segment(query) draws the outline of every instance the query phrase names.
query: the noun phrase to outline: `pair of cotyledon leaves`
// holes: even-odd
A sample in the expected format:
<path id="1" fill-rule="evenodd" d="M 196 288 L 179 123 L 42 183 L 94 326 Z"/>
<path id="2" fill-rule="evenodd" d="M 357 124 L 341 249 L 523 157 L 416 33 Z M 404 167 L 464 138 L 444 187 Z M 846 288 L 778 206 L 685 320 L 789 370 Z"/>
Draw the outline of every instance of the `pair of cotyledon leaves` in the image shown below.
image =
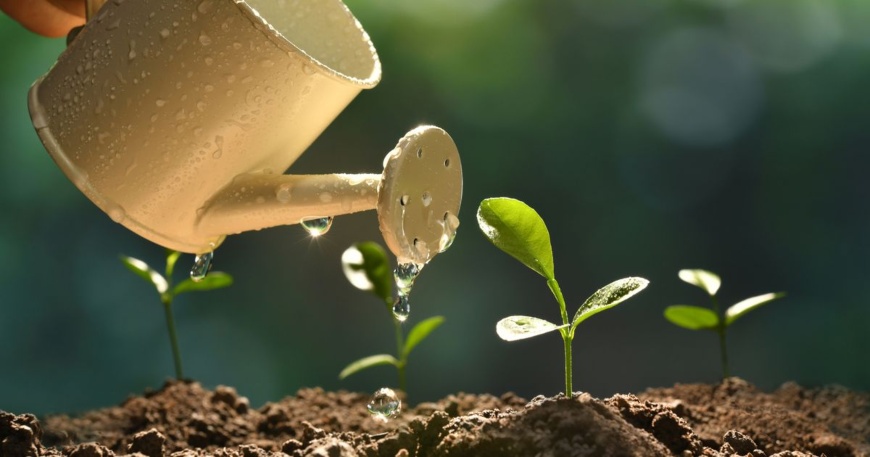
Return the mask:
<path id="1" fill-rule="evenodd" d="M 509 198 L 490 198 L 482 201 L 477 214 L 478 223 L 485 236 L 496 246 L 545 278 L 551 286 L 555 283 L 554 263 L 549 233 L 544 222 L 537 212 L 522 201 Z M 503 340 L 511 341 L 528 338 L 553 331 L 568 328 L 572 331 L 582 322 L 593 315 L 613 307 L 643 290 L 649 284 L 645 278 L 629 277 L 614 282 L 598 290 L 581 305 L 570 322 L 562 325 L 557 325 L 540 318 L 525 316 L 510 316 L 498 322 L 496 328 L 498 334 Z"/>
<path id="2" fill-rule="evenodd" d="M 392 306 L 392 294 L 393 274 L 386 253 L 382 247 L 376 243 L 368 241 L 354 244 L 345 251 L 342 256 L 342 269 L 349 282 L 360 290 L 369 291 L 384 301 L 388 308 Z M 405 341 L 399 359 L 389 354 L 378 354 L 362 358 L 350 364 L 341 371 L 338 378 L 343 379 L 357 372 L 374 366 L 385 365 L 392 365 L 399 367 L 405 362 L 413 349 L 433 331 L 445 321 L 441 315 L 425 319 L 414 326 L 410 331 Z"/>
<path id="3" fill-rule="evenodd" d="M 667 307 L 664 314 L 669 321 L 681 327 L 693 330 L 712 330 L 717 331 L 722 327 L 727 327 L 747 313 L 765 304 L 784 296 L 784 293 L 767 293 L 742 300 L 726 309 L 723 322 L 715 312 L 707 308 L 688 305 L 675 305 Z M 720 278 L 714 273 L 699 269 L 685 269 L 679 271 L 679 278 L 685 282 L 696 286 L 707 292 L 711 297 L 715 296 L 721 284 Z"/>
<path id="4" fill-rule="evenodd" d="M 195 291 L 205 291 L 217 289 L 232 285 L 233 279 L 229 274 L 221 272 L 211 272 L 204 278 L 198 281 L 187 278 L 170 289 L 168 279 L 150 267 L 146 262 L 133 257 L 121 256 L 121 261 L 128 269 L 147 282 L 152 284 L 164 302 L 180 294 Z M 176 251 L 170 251 L 167 256 L 166 272 L 167 276 L 171 276 L 175 264 L 181 254 Z"/>

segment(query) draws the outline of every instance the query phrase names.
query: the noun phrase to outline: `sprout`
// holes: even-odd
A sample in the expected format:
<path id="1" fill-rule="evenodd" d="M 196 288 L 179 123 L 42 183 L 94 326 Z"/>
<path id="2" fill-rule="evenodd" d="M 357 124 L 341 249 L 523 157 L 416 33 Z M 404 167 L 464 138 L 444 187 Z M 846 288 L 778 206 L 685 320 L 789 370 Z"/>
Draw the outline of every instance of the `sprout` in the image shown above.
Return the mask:
<path id="1" fill-rule="evenodd" d="M 385 250 L 376 243 L 368 241 L 353 244 L 342 254 L 342 269 L 349 282 L 358 289 L 370 292 L 384 302 L 387 311 L 392 318 L 395 331 L 397 356 L 386 354 L 378 354 L 362 358 L 347 365 L 339 374 L 339 378 L 343 379 L 362 370 L 381 365 L 393 365 L 397 370 L 400 389 L 406 392 L 406 368 L 411 351 L 445 321 L 442 316 L 431 317 L 420 322 L 413 327 L 405 339 L 402 330 L 403 317 L 394 312 L 393 281 L 398 281 L 406 293 L 419 271 L 419 267 L 415 267 L 413 272 L 391 272 Z M 396 270 L 403 270 L 401 264 Z"/>
<path id="2" fill-rule="evenodd" d="M 146 262 L 132 257 L 120 256 L 121 261 L 131 271 L 154 286 L 164 307 L 167 325 L 174 360 L 176 379 L 183 379 L 183 374 L 181 358 L 175 329 L 175 325 L 172 310 L 172 304 L 175 297 L 183 293 L 195 291 L 207 291 L 230 286 L 234 280 L 229 274 L 221 272 L 213 272 L 200 278 L 187 278 L 173 287 L 172 278 L 174 267 L 181 253 L 167 249 L 167 255 L 165 271 L 165 276 L 152 269 Z"/>
<path id="3" fill-rule="evenodd" d="M 572 362 L 571 345 L 578 325 L 593 315 L 613 307 L 643 290 L 649 284 L 646 279 L 635 277 L 625 278 L 614 282 L 598 290 L 581 305 L 571 320 L 569 320 L 565 302 L 554 272 L 554 265 L 549 233 L 543 220 L 531 207 L 518 200 L 506 198 L 490 198 L 482 201 L 477 214 L 478 223 L 485 236 L 497 247 L 544 277 L 560 308 L 563 325 L 557 325 L 543 319 L 527 316 L 510 316 L 499 321 L 496 326 L 497 335 L 508 342 L 532 337 L 558 330 L 564 342 L 566 396 L 572 395 Z"/>
<path id="4" fill-rule="evenodd" d="M 724 315 L 720 317 L 720 310 L 716 295 L 721 283 L 720 278 L 714 273 L 699 269 L 682 269 L 678 274 L 680 279 L 705 291 L 711 298 L 713 310 L 702 307 L 687 305 L 673 305 L 666 308 L 664 312 L 665 318 L 677 326 L 692 330 L 709 330 L 715 332 L 719 335 L 721 364 L 724 378 L 729 377 L 729 372 L 726 341 L 726 328 L 745 314 L 765 304 L 782 297 L 786 293 L 768 293 L 746 299 L 735 304 L 726 309 Z"/>

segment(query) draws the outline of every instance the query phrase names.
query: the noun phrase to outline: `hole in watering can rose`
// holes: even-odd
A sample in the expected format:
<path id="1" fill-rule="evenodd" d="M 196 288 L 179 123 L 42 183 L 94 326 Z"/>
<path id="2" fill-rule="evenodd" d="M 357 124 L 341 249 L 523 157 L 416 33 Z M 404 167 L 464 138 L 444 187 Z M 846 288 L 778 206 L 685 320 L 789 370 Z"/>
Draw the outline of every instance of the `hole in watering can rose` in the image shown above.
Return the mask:
<path id="1" fill-rule="evenodd" d="M 448 158 L 449 159 L 445 159 L 444 164 L 445 168 L 449 168 L 450 166 L 450 159 Z"/>
<path id="2" fill-rule="evenodd" d="M 422 158 L 423 154 L 423 150 L 422 148 L 418 148 L 416 153 L 418 158 Z"/>
<path id="3" fill-rule="evenodd" d="M 400 197 L 400 205 L 403 206 L 407 205 L 407 204 L 409 200 L 409 196 L 407 194 Z"/>

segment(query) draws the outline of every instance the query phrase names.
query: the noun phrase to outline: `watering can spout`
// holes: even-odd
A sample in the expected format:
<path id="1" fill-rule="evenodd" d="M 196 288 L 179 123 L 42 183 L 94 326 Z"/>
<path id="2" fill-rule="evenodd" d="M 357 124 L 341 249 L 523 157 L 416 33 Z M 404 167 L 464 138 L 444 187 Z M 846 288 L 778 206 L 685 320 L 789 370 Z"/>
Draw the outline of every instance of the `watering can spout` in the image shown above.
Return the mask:
<path id="1" fill-rule="evenodd" d="M 462 190 L 462 171 L 457 149 L 449 135 L 441 129 L 433 126 L 423 126 L 409 132 L 385 158 L 383 174 L 280 175 L 263 173 L 249 173 L 238 176 L 197 211 L 197 232 L 200 239 L 219 239 L 226 235 L 276 226 L 294 224 L 310 218 L 332 217 L 367 210 L 377 209 L 380 228 L 387 245 L 400 261 L 423 264 L 450 246 L 457 227 Z"/>

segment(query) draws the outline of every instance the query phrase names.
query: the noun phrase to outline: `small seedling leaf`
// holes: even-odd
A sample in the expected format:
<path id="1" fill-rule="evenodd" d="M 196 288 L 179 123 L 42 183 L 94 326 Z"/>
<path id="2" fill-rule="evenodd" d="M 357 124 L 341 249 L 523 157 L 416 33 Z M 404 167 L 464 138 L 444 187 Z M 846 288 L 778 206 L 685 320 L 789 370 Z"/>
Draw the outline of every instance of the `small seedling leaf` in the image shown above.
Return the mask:
<path id="1" fill-rule="evenodd" d="M 681 327 L 692 330 L 715 330 L 719 324 L 719 319 L 717 315 L 709 309 L 701 307 L 686 305 L 673 305 L 666 308 L 664 312 L 665 318 L 674 324 Z"/>
<path id="2" fill-rule="evenodd" d="M 195 291 L 207 291 L 227 287 L 233 284 L 233 279 L 231 275 L 223 272 L 211 272 L 204 278 L 198 282 L 188 278 L 183 281 L 173 288 L 172 294 L 176 296 L 183 293 Z"/>
<path id="3" fill-rule="evenodd" d="M 679 271 L 679 278 L 685 282 L 696 286 L 706 291 L 711 296 L 715 296 L 721 284 L 720 277 L 711 272 L 700 269 L 684 269 Z"/>
<path id="4" fill-rule="evenodd" d="M 552 250 L 549 233 L 544 222 L 537 212 L 522 201 L 508 198 L 490 198 L 482 201 L 479 207 L 477 215 L 478 224 L 486 237 L 497 247 L 548 279 L 554 279 L 554 267 Z"/>
<path id="5" fill-rule="evenodd" d="M 125 266 L 131 271 L 154 286 L 159 294 L 164 294 L 168 289 L 168 284 L 165 278 L 160 274 L 151 268 L 143 261 L 135 258 L 124 256 L 120 256 L 120 259 Z"/>
<path id="6" fill-rule="evenodd" d="M 568 327 L 570 324 L 558 326 L 545 320 L 533 317 L 525 316 L 510 316 L 499 321 L 496 326 L 496 331 L 499 337 L 506 341 L 514 341 L 529 338 L 553 331 Z"/>
<path id="7" fill-rule="evenodd" d="M 617 305 L 643 290 L 649 284 L 648 280 L 638 277 L 628 277 L 613 282 L 600 289 L 590 296 L 578 309 L 573 319 L 572 326 L 575 327 L 585 320 L 593 315 Z"/>
<path id="8" fill-rule="evenodd" d="M 353 362 L 344 368 L 339 375 L 339 379 L 343 379 L 359 371 L 372 367 L 382 365 L 391 365 L 398 366 L 399 362 L 396 358 L 388 354 L 381 354 L 365 357 L 354 362 Z"/>
<path id="9" fill-rule="evenodd" d="M 769 293 L 749 298 L 741 301 L 728 308 L 725 313 L 725 318 L 726 326 L 731 324 L 739 318 L 750 311 L 779 298 L 785 296 L 785 293 L 782 292 L 778 293 Z"/>
<path id="10" fill-rule="evenodd" d="M 440 316 L 436 316 L 423 320 L 412 328 L 409 333 L 403 349 L 404 358 L 407 359 L 407 357 L 417 344 L 424 340 L 427 336 L 444 322 L 444 317 Z"/>
<path id="11" fill-rule="evenodd" d="M 350 283 L 358 289 L 371 292 L 386 302 L 392 303 L 392 274 L 387 256 L 383 248 L 375 242 L 367 241 L 354 244 L 344 251 L 341 258 L 343 272 Z"/>

